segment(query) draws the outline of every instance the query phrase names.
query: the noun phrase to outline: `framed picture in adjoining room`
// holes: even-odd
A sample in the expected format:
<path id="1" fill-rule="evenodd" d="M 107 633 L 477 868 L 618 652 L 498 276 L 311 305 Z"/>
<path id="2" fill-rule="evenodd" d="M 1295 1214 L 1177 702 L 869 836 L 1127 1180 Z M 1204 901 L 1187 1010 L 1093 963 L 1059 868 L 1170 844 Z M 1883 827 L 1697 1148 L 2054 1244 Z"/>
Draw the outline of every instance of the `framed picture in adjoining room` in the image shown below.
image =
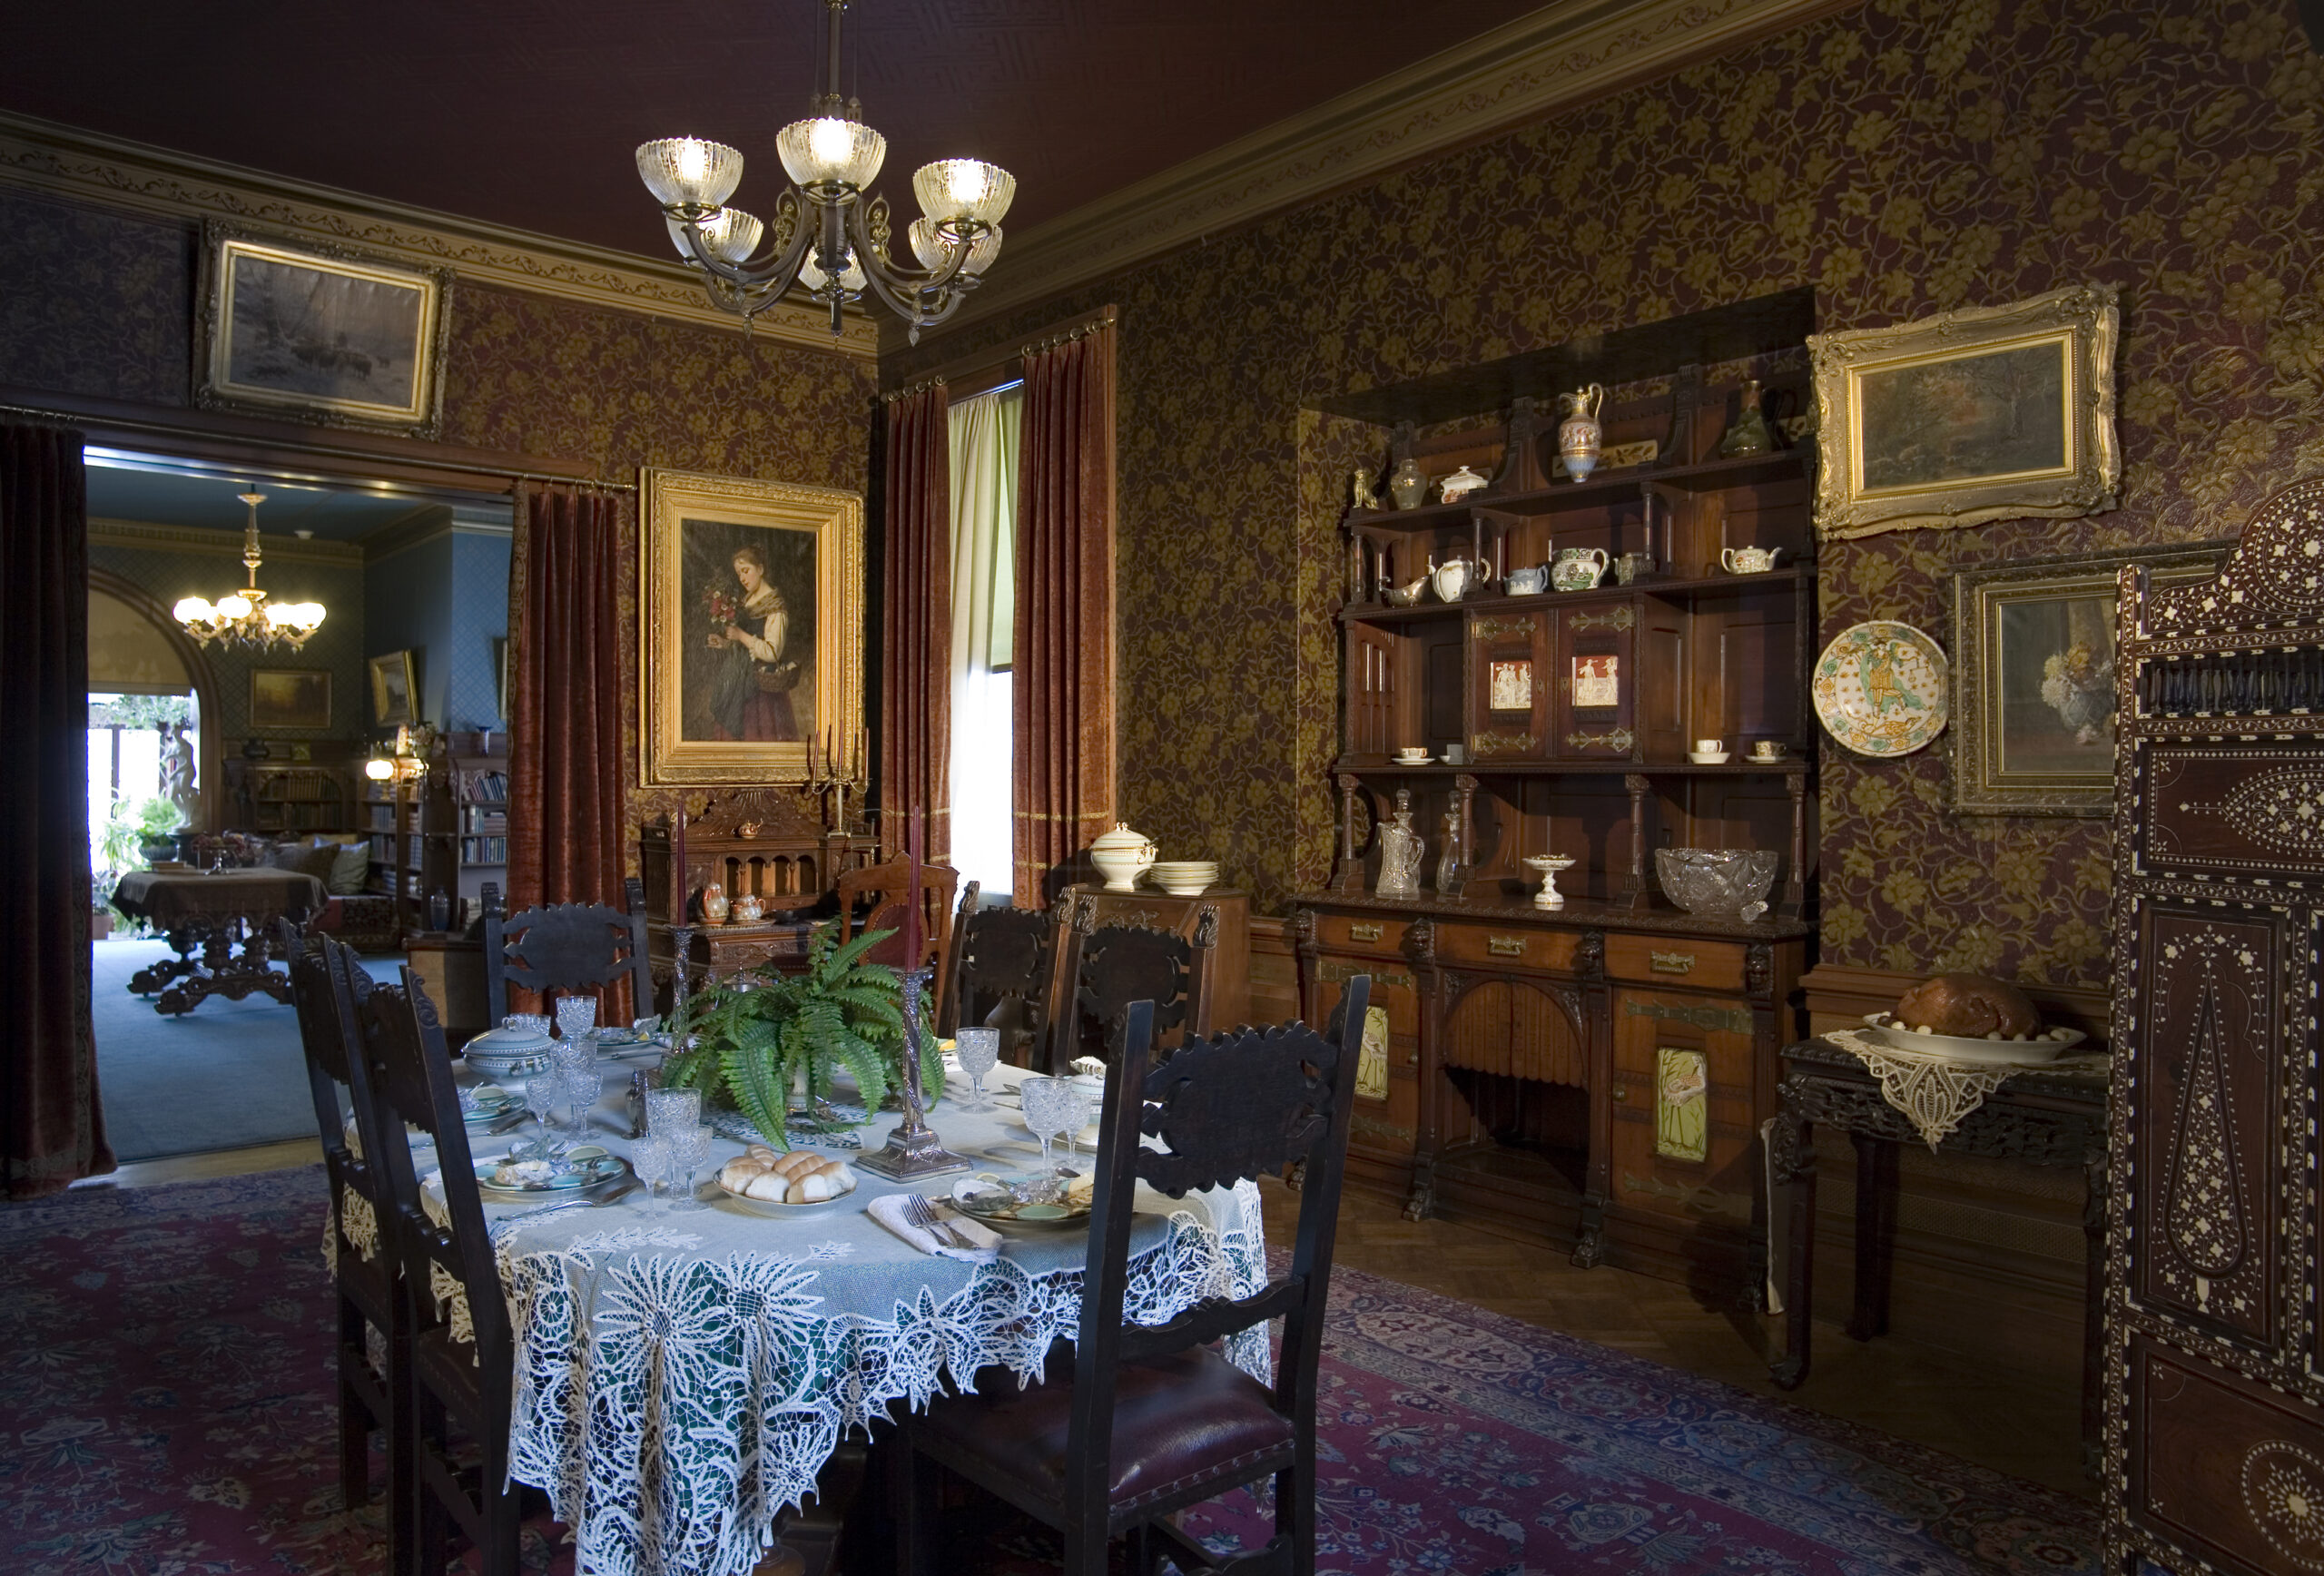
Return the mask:
<path id="1" fill-rule="evenodd" d="M 374 707 L 374 725 L 382 727 L 415 724 L 419 720 L 416 712 L 417 679 L 414 652 L 409 649 L 369 657 L 369 665 Z"/>
<path id="2" fill-rule="evenodd" d="M 838 490 L 699 474 L 650 470 L 644 474 L 640 577 L 641 777 L 648 784 L 705 784 L 804 781 L 809 771 L 809 740 L 854 738 L 862 715 L 863 508 L 861 495 Z"/>
<path id="3" fill-rule="evenodd" d="M 494 636 L 492 640 L 493 665 L 496 676 L 496 703 L 497 718 L 504 727 L 509 723 L 511 700 L 509 659 L 510 641 L 507 636 Z"/>
<path id="4" fill-rule="evenodd" d="M 368 428 L 429 438 L 438 436 L 450 270 L 414 266 L 386 256 L 328 243 L 271 235 L 212 220 L 204 225 L 194 359 L 195 400 L 202 407 Z"/>
<path id="5" fill-rule="evenodd" d="M 2213 543 L 2056 559 L 1957 572 L 1955 576 L 1951 709 L 1955 738 L 1953 808 L 1964 813 L 2102 816 L 2112 810 L 2116 693 L 2113 655 L 2119 567 L 2142 562 L 2157 586 L 2183 584 L 2212 576 L 2228 544 Z"/>
<path id="6" fill-rule="evenodd" d="M 249 722 L 252 730 L 300 730 L 328 731 L 331 725 L 331 674 L 327 670 L 253 668 L 250 673 Z"/>
<path id="7" fill-rule="evenodd" d="M 1809 336 L 1821 447 L 1815 521 L 1822 537 L 1856 537 L 1904 528 L 1963 527 L 2005 517 L 2081 516 L 2114 508 L 2122 465 L 2114 427 L 2113 359 L 2120 329 L 2115 291 L 2109 286 L 2074 286 L 2003 307 L 1964 309 L 1912 323 Z"/>

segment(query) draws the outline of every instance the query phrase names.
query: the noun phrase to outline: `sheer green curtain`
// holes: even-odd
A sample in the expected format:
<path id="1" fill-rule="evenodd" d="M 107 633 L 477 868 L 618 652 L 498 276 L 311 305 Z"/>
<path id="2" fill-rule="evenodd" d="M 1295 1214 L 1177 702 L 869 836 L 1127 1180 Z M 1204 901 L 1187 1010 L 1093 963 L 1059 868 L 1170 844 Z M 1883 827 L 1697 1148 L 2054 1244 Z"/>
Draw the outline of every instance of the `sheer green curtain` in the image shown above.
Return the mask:
<path id="1" fill-rule="evenodd" d="M 1011 699 L 1009 686 L 1015 608 L 1015 547 L 1022 389 L 1014 386 L 960 401 L 950 409 L 951 618 L 950 665 L 952 710 L 950 771 L 953 862 L 965 881 L 979 881 L 987 894 L 1007 894 L 1011 887 Z"/>

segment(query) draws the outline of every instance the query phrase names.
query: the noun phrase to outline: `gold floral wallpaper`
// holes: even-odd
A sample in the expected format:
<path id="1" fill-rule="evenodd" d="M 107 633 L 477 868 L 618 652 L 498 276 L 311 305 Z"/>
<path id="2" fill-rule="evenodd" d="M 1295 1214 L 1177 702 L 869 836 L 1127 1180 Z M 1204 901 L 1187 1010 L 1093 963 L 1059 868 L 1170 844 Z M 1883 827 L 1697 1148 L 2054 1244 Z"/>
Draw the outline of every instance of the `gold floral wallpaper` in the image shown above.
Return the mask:
<path id="1" fill-rule="evenodd" d="M 2093 519 L 1913 532 L 1825 548 L 1821 576 L 1825 635 L 1868 616 L 1904 618 L 1944 638 L 1952 568 L 2032 557 L 2230 535 L 2266 494 L 2323 464 L 2324 275 L 2317 267 L 2324 222 L 2324 69 L 2283 0 L 2133 0 L 2097 9 L 2062 0 L 1875 0 L 1819 23 L 1221 238 L 883 363 L 888 381 L 1102 300 L 1121 306 L 1120 496 L 1123 814 L 1169 848 L 1223 858 L 1271 910 L 1326 874 L 1334 831 L 1327 764 L 1335 746 L 1337 474 L 1366 439 L 1309 409 L 1318 399 L 1807 283 L 1823 329 L 1862 328 L 2094 279 L 2122 287 L 2122 507 Z M 1821 791 L 1825 958 L 1907 971 L 1945 964 L 2081 984 L 2102 980 L 2107 841 L 2099 822 L 1954 818 L 1944 810 L 1948 740 L 1900 763 L 1857 760 L 1827 745 Z"/>

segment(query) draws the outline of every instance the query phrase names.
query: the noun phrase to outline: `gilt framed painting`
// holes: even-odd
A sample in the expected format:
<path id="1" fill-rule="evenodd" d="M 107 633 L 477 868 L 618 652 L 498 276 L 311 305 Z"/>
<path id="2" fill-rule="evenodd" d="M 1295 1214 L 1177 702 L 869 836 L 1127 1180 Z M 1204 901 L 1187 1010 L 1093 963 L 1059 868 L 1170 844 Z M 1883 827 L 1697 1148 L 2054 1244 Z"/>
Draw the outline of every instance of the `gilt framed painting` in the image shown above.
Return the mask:
<path id="1" fill-rule="evenodd" d="M 2114 425 L 2113 359 L 2120 329 L 2115 291 L 2106 286 L 2074 286 L 2004 307 L 1964 309 L 1912 323 L 1809 336 L 1821 451 L 1815 516 L 1819 537 L 1846 539 L 1912 527 L 1954 527 L 2014 517 L 2068 517 L 2114 507 L 2122 465 Z"/>
<path id="2" fill-rule="evenodd" d="M 1957 572 L 1954 577 L 1952 714 L 1955 729 L 1952 808 L 1968 814 L 2103 816 L 2112 810 L 2116 693 L 2114 655 L 2118 568 L 2142 562 L 2158 586 L 2182 585 L 2213 576 L 2229 543 L 2211 544 L 2056 559 Z"/>
<path id="3" fill-rule="evenodd" d="M 370 657 L 368 662 L 372 692 L 375 727 L 411 725 L 419 720 L 417 712 L 418 685 L 414 651 L 406 649 Z"/>
<path id="4" fill-rule="evenodd" d="M 808 778 L 811 741 L 854 739 L 862 715 L 863 505 L 858 493 L 692 473 L 648 470 L 643 474 L 640 586 L 641 777 L 646 784 L 675 785 L 796 783 Z"/>
<path id="5" fill-rule="evenodd" d="M 212 221 L 204 225 L 194 363 L 194 398 L 198 406 L 434 438 L 438 436 L 450 270 L 419 268 L 354 249 L 266 234 Z"/>
<path id="6" fill-rule="evenodd" d="M 283 669 L 254 668 L 250 671 L 249 719 L 252 730 L 292 730 L 328 731 L 331 724 L 332 674 L 327 669 Z"/>

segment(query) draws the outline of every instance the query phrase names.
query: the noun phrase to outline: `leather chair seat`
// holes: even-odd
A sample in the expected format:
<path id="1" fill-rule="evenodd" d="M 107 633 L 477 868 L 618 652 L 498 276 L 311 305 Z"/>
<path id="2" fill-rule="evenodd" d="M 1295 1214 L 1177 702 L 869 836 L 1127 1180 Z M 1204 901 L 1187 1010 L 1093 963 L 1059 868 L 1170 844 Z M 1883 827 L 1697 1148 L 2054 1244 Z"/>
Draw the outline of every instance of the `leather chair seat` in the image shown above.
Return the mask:
<path id="1" fill-rule="evenodd" d="M 1273 1409 L 1271 1391 L 1206 1347 L 1197 1347 L 1141 1363 L 1122 1364 L 1118 1372 L 1108 1498 L 1115 1510 L 1128 1509 L 1236 1468 L 1246 1470 L 1274 1453 L 1288 1463 L 1295 1448 L 1293 1424 Z M 1045 1382 L 1019 1390 L 1008 1376 L 985 1392 L 940 1399 L 917 1424 L 934 1439 L 983 1460 L 1051 1500 L 1062 1500 L 1073 1394 L 1071 1353 L 1068 1348 L 1052 1356 Z"/>

